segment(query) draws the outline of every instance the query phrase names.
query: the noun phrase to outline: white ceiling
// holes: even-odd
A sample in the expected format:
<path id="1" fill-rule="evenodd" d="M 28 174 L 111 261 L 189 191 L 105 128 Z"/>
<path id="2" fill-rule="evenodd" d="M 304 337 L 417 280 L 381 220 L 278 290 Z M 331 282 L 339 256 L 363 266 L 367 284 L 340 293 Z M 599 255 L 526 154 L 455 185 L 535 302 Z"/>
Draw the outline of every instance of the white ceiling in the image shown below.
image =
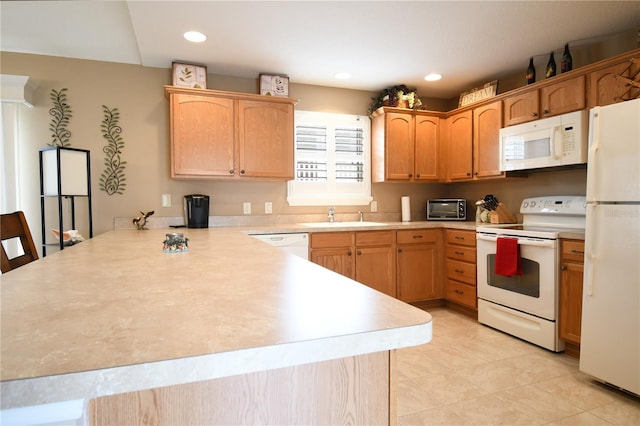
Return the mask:
<path id="1" fill-rule="evenodd" d="M 526 69 L 529 56 L 536 56 L 536 64 L 543 67 L 551 50 L 555 50 L 558 65 L 564 43 L 577 46 L 640 26 L 640 1 L 283 1 L 4 1 L 0 4 L 1 26 L 0 49 L 9 51 L 125 63 L 170 69 L 173 60 L 207 65 L 209 73 L 251 78 L 261 73 L 287 74 L 291 82 L 377 91 L 395 84 L 418 87 L 418 95 L 426 97 L 451 98 L 476 84 Z M 209 37 L 205 43 L 193 44 L 184 40 L 181 35 L 187 30 L 199 30 Z M 422 79 L 429 71 L 444 74 L 442 81 L 429 83 Z M 354 75 L 350 80 L 335 80 L 334 74 L 345 71 Z"/>

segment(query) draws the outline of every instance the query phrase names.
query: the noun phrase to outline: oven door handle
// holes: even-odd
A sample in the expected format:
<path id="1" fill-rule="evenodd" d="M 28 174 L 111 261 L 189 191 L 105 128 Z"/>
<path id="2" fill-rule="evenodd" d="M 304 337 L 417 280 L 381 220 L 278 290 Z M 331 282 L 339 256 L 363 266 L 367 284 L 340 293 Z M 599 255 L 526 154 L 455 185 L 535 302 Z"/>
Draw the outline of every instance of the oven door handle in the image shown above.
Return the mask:
<path id="1" fill-rule="evenodd" d="M 517 238 L 519 245 L 535 246 L 542 247 L 556 247 L 556 241 L 554 240 L 539 239 L 522 237 Z M 477 240 L 481 240 L 485 241 L 496 242 L 499 236 L 495 235 L 490 235 L 477 233 Z M 511 237 L 505 237 L 508 238 L 513 238 Z"/>

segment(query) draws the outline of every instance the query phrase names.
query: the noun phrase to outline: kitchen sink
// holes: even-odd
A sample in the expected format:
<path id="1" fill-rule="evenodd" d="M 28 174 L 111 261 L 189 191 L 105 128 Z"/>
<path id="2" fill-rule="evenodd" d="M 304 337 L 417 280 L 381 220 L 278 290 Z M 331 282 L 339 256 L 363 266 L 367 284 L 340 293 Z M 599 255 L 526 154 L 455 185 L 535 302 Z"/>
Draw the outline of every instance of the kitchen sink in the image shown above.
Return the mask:
<path id="1" fill-rule="evenodd" d="M 300 223 L 299 225 L 311 227 L 327 228 L 338 227 L 356 227 L 379 226 L 386 226 L 388 223 L 376 222 L 371 222 L 363 221 L 365 222 L 355 221 L 345 221 L 341 222 L 316 222 Z"/>

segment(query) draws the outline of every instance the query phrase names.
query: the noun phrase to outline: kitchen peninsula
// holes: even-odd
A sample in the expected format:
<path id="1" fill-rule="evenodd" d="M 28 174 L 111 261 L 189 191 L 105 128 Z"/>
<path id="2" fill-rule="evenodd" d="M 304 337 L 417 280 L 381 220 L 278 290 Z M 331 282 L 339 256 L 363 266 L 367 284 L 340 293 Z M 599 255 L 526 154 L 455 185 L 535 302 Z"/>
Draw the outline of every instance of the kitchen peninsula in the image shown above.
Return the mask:
<path id="1" fill-rule="evenodd" d="M 369 424 L 396 423 L 393 349 L 427 343 L 431 338 L 431 315 L 344 277 L 266 245 L 235 229 L 183 229 L 190 242 L 187 253 L 162 253 L 166 229 L 111 231 L 1 276 L 1 351 L 1 395 L 3 421 L 32 413 L 45 403 L 47 413 L 66 401 L 88 424 L 202 424 L 206 423 Z"/>

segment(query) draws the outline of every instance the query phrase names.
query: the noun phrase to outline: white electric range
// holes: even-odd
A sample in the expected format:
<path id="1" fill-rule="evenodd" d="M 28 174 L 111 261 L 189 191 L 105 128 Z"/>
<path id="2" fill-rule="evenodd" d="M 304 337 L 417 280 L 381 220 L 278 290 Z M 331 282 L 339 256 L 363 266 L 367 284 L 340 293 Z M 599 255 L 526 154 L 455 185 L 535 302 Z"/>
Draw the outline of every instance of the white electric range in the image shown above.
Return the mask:
<path id="1" fill-rule="evenodd" d="M 482 323 L 553 351 L 561 351 L 565 348 L 563 342 L 559 340 L 557 323 L 558 311 L 558 291 L 560 254 L 559 235 L 564 232 L 584 233 L 586 213 L 586 200 L 584 196 L 545 196 L 525 199 L 521 204 L 520 211 L 523 219 L 521 224 L 485 225 L 477 227 L 477 268 L 478 320 Z M 509 276 L 495 274 L 496 247 L 498 238 L 516 238 L 522 265 L 522 274 Z"/>

